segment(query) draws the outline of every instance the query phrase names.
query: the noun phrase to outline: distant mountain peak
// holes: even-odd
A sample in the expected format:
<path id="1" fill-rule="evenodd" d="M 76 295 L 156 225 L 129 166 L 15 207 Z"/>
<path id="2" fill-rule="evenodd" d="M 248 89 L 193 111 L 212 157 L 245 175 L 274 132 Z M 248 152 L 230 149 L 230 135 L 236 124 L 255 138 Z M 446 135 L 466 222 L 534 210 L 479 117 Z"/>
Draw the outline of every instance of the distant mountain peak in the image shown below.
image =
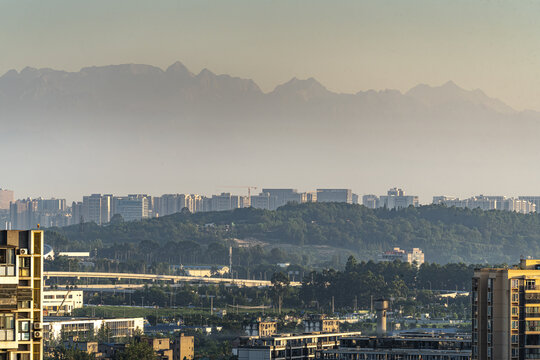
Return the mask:
<path id="1" fill-rule="evenodd" d="M 176 62 L 169 66 L 166 70 L 167 73 L 172 73 L 189 74 L 189 75 L 193 76 L 193 74 L 184 64 L 179 61 L 176 61 Z"/>
<path id="2" fill-rule="evenodd" d="M 307 101 L 313 98 L 320 98 L 327 97 L 333 94 L 314 78 L 312 77 L 304 80 L 294 77 L 286 83 L 277 86 L 271 93 L 272 95 L 282 97 L 294 97 L 304 99 L 302 100 Z"/>
<path id="3" fill-rule="evenodd" d="M 10 69 L 12 70 L 8 70 L 5 74 L 0 77 L 0 78 L 2 77 L 6 78 L 19 76 L 18 75 L 20 74 L 14 69 Z"/>
<path id="4" fill-rule="evenodd" d="M 456 83 L 451 80 L 449 80 L 440 87 L 447 88 L 459 89 L 464 90 L 456 84 Z"/>
<path id="5" fill-rule="evenodd" d="M 198 77 L 216 76 L 216 74 L 209 70 L 210 69 L 205 68 L 201 70 L 197 76 Z"/>
<path id="6" fill-rule="evenodd" d="M 454 81 L 449 81 L 439 86 L 431 86 L 424 84 L 420 84 L 407 91 L 405 95 L 413 98 L 427 105 L 436 107 L 438 106 L 462 103 L 467 103 L 476 106 L 488 108 L 503 113 L 515 113 L 516 111 L 499 100 L 488 96 L 480 90 L 466 90 L 459 86 Z"/>

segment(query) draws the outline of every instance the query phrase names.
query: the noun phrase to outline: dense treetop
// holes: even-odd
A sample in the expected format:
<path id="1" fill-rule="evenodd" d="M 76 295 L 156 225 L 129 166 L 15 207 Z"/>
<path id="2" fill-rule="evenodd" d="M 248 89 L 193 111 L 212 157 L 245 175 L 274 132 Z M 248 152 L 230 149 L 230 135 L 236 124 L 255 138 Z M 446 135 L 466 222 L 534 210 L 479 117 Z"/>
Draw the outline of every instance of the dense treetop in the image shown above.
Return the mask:
<path id="1" fill-rule="evenodd" d="M 88 223 L 62 228 L 49 229 L 47 242 L 57 249 L 95 249 L 123 244 L 145 244 L 149 248 L 167 245 L 179 247 L 179 252 L 190 244 L 194 246 L 205 246 L 237 239 L 256 239 L 276 247 L 280 244 L 309 245 L 325 245 L 347 249 L 356 254 L 361 259 L 373 258 L 378 252 L 396 247 L 408 249 L 415 247 L 421 248 L 430 262 L 445 263 L 451 262 L 482 263 L 516 263 L 521 255 L 540 256 L 540 214 L 520 214 L 504 211 L 488 211 L 452 208 L 432 205 L 398 210 L 370 209 L 363 206 L 340 203 L 308 203 L 304 204 L 291 204 L 272 211 L 249 208 L 230 211 L 200 213 L 192 214 L 186 211 L 173 215 L 133 222 L 116 221 L 104 226 Z"/>

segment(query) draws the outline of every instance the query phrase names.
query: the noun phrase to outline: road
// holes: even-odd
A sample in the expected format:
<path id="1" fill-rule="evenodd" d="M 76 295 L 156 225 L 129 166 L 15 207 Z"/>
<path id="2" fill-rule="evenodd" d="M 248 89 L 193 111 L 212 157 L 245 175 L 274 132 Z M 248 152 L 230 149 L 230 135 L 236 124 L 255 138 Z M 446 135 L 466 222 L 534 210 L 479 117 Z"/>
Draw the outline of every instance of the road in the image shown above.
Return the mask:
<path id="1" fill-rule="evenodd" d="M 237 279 L 190 276 L 167 275 L 145 274 L 123 273 L 86 272 L 44 271 L 44 279 L 57 278 L 70 278 L 79 279 L 83 278 L 94 279 L 114 279 L 118 281 L 125 280 L 143 280 L 160 281 L 176 283 L 182 282 L 197 283 L 220 284 L 220 283 L 233 284 L 238 286 L 255 287 L 259 287 L 272 286 L 271 281 L 265 280 Z M 291 282 L 289 286 L 300 286 L 301 282 Z"/>

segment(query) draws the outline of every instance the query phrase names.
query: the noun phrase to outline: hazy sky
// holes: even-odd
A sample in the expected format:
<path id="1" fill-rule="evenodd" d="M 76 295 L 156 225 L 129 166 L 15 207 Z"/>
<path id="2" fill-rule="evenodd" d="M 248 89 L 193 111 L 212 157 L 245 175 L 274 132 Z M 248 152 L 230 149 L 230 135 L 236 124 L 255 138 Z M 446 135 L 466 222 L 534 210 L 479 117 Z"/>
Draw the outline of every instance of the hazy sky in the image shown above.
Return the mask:
<path id="1" fill-rule="evenodd" d="M 195 73 L 207 68 L 213 71 L 253 79 L 266 92 L 294 77 L 303 78 L 314 77 L 331 90 L 348 93 L 371 89 L 397 89 L 404 91 L 420 83 L 439 85 L 451 80 L 466 89 L 482 89 L 487 95 L 498 98 L 517 109 L 540 109 L 540 0 L 478 0 L 324 0 L 273 0 L 181 1 L 97 0 L 85 1 L 63 0 L 0 0 L 0 75 L 11 69 L 21 70 L 26 66 L 78 71 L 81 67 L 128 63 L 150 64 L 164 68 L 179 60 Z M 168 149 L 137 147 L 127 135 L 121 148 L 122 162 L 110 156 L 112 150 L 100 145 L 117 143 L 116 133 L 110 140 L 97 135 L 93 143 L 60 134 L 44 143 L 49 147 L 42 158 L 26 148 L 17 147 L 18 155 L 4 166 L 16 170 L 0 176 L 0 187 L 15 189 L 17 197 L 56 196 L 74 200 L 93 192 L 122 194 L 144 192 L 156 195 L 168 192 L 243 192 L 224 185 L 253 185 L 271 187 L 296 187 L 304 191 L 321 187 L 351 187 L 355 192 L 383 194 L 390 186 L 402 186 L 409 193 L 421 195 L 421 202 L 429 202 L 434 194 L 446 194 L 464 197 L 479 193 L 515 195 L 538 194 L 538 172 L 516 177 L 517 170 L 499 172 L 509 164 L 526 173 L 539 162 L 536 133 L 519 123 L 521 134 L 511 133 L 505 146 L 489 143 L 489 134 L 478 135 L 489 146 L 463 146 L 463 140 L 456 137 L 457 153 L 441 160 L 435 151 L 426 154 L 407 143 L 403 154 L 380 148 L 374 157 L 360 141 L 363 134 L 351 134 L 348 142 L 338 142 L 338 149 L 331 148 L 325 135 L 299 147 L 295 135 L 288 139 L 285 147 L 265 137 L 270 146 L 263 148 L 253 138 L 248 156 L 244 138 L 226 146 L 228 152 L 193 156 L 179 145 L 177 154 Z M 3 133 L 0 152 L 7 153 L 20 144 L 14 135 Z M 37 162 L 48 175 L 37 184 L 32 175 Z M 139 166 L 143 159 L 153 167 L 140 176 Z M 199 138 L 186 134 L 184 148 Z M 142 159 L 133 155 L 132 149 L 144 149 Z M 315 158 L 325 166 L 298 160 Z M 433 149 L 437 149 L 437 139 L 420 138 L 424 142 L 434 141 Z M 208 168 L 221 175 L 219 179 L 208 175 Z M 207 129 L 200 129 L 199 139 L 207 136 Z M 163 144 L 175 144 L 177 134 L 170 134 L 174 138 Z M 119 172 L 112 178 L 95 174 L 108 174 Z M 43 139 L 40 133 L 34 139 L 37 144 Z M 525 144 L 520 154 L 528 156 L 513 156 Z M 523 134 L 531 137 L 522 142 Z M 259 159 L 272 162 L 267 165 Z"/>
<path id="2" fill-rule="evenodd" d="M 540 110 L 540 41 L 540 1 L 467 0 L 323 1 L 310 0 L 234 1 L 180 1 L 94 0 L 90 1 L 52 0 L 43 1 L 3 0 L 0 4 L 0 74 L 12 68 L 19 70 L 26 66 L 55 68 L 76 71 L 85 66 L 124 63 L 143 63 L 165 67 L 179 59 L 195 73 L 206 67 L 217 73 L 225 73 L 253 79 L 266 91 L 294 76 L 301 78 L 315 77 L 332 90 L 340 92 L 355 92 L 359 90 L 393 88 L 405 90 L 419 83 L 438 85 L 451 79 L 466 89 L 482 88 L 488 95 L 499 98 L 517 109 L 527 108 Z"/>

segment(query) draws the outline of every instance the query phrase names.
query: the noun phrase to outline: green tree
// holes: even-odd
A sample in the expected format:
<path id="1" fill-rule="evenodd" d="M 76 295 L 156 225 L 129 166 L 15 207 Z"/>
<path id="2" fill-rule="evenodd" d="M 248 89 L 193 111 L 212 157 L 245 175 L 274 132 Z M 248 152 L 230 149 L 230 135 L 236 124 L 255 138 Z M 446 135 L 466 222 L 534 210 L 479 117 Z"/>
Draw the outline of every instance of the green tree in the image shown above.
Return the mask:
<path id="1" fill-rule="evenodd" d="M 287 292 L 290 282 L 287 276 L 282 272 L 277 272 L 272 275 L 271 282 L 273 287 L 273 291 L 275 299 L 277 299 L 278 307 L 278 312 L 281 313 L 282 304 L 284 296 Z"/>
<path id="2" fill-rule="evenodd" d="M 139 342 L 135 341 L 126 345 L 126 347 L 123 351 L 119 352 L 115 355 L 114 360 L 157 360 L 157 355 L 149 344 L 145 342 Z"/>
<path id="3" fill-rule="evenodd" d="M 86 352 L 80 350 L 74 349 L 68 349 L 62 346 L 57 348 L 53 352 L 53 357 L 49 359 L 62 360 L 94 360 L 95 356 Z"/>
<path id="4" fill-rule="evenodd" d="M 96 335 L 98 342 L 102 343 L 106 343 L 110 342 L 111 338 L 112 332 L 108 324 L 105 324 L 100 327 Z"/>

